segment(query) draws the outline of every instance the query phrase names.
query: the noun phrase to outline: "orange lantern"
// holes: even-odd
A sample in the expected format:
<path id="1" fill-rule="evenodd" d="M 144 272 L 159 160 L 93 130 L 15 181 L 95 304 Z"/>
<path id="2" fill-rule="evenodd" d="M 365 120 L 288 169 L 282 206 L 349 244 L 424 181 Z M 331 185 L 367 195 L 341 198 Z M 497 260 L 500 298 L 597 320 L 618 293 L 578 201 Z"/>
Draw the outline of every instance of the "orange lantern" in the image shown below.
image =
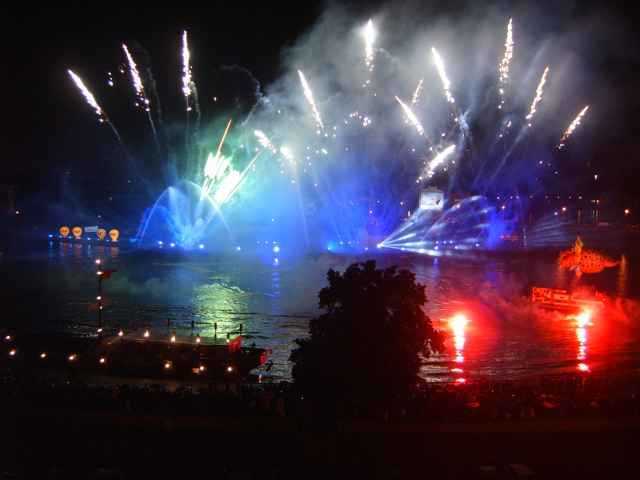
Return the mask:
<path id="1" fill-rule="evenodd" d="M 61 226 L 59 229 L 59 234 L 64 238 L 65 238 L 69 235 L 70 231 L 70 228 L 67 226 Z"/>
<path id="2" fill-rule="evenodd" d="M 83 231 L 83 229 L 79 226 L 75 226 L 71 231 L 73 235 L 77 240 L 81 239 Z"/>
<path id="3" fill-rule="evenodd" d="M 119 230 L 114 228 L 115 229 L 111 229 L 108 234 L 111 239 L 112 242 L 117 242 L 119 238 L 119 234 L 120 234 Z"/>
<path id="4" fill-rule="evenodd" d="M 100 241 L 104 240 L 107 234 L 107 231 L 103 228 L 99 228 L 96 232 L 96 234 L 98 238 Z"/>

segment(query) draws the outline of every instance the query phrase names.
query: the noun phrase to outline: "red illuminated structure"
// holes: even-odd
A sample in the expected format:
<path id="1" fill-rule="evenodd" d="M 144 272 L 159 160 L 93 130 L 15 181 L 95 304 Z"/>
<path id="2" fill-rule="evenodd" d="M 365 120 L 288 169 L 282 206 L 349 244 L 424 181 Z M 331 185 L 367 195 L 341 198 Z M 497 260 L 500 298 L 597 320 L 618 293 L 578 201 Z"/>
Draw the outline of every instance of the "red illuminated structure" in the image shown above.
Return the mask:
<path id="1" fill-rule="evenodd" d="M 596 292 L 593 297 L 586 297 L 578 294 L 574 294 L 566 290 L 542 287 L 532 287 L 531 292 L 531 302 L 550 309 L 568 311 L 577 311 L 584 308 L 595 309 L 601 308 L 604 304 L 601 298 L 601 295 Z"/>

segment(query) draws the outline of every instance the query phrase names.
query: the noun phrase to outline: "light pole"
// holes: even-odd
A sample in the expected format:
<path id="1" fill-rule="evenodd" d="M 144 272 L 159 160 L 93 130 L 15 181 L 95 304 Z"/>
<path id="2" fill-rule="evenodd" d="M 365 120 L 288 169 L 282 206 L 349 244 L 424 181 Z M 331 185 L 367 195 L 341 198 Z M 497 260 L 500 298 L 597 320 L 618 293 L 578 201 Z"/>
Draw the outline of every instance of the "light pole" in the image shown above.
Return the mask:
<path id="1" fill-rule="evenodd" d="M 101 331 L 102 327 L 102 312 L 103 308 L 102 297 L 102 282 L 104 273 L 101 269 L 101 260 L 97 258 L 95 262 L 98 267 L 98 269 L 96 273 L 98 278 L 98 294 L 96 298 L 98 302 L 98 327 Z"/>

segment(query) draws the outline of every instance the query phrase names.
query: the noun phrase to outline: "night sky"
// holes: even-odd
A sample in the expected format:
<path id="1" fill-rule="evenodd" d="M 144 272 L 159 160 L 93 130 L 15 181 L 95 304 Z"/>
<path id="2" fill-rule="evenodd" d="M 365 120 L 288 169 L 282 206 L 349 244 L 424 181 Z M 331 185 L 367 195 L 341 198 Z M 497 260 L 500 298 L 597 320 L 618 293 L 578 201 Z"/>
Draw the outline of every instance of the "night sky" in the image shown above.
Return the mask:
<path id="1" fill-rule="evenodd" d="M 195 49 L 194 74 L 196 82 L 204 82 L 222 64 L 239 64 L 251 70 L 264 86 L 279 76 L 281 50 L 291 45 L 321 16 L 325 2 L 305 1 L 292 8 L 278 2 L 263 3 L 256 6 L 223 2 L 207 8 L 121 8 L 108 4 L 70 9 L 5 8 L 3 35 L 5 73 L 1 80 L 4 94 L 3 165 L 0 183 L 15 184 L 22 196 L 44 189 L 52 177 L 69 168 L 93 169 L 95 174 L 118 175 L 115 169 L 110 170 L 102 163 L 110 154 L 108 146 L 99 146 L 109 134 L 99 130 L 90 110 L 82 107 L 82 101 L 66 76 L 66 69 L 72 67 L 92 85 L 105 80 L 105 70 L 114 68 L 121 59 L 120 42 L 143 46 L 150 55 L 161 95 L 179 87 L 171 82 L 179 82 L 177 48 L 180 31 L 188 28 Z M 615 173 L 607 176 L 608 186 L 633 192 L 640 177 L 636 140 L 639 131 L 640 99 L 637 73 L 640 69 L 640 50 L 633 29 L 637 16 L 635 12 L 611 7 L 609 2 L 538 2 L 534 5 L 504 1 L 495 3 L 508 16 L 513 12 L 525 13 L 543 36 L 566 30 L 576 23 L 590 25 L 594 33 L 591 43 L 579 46 L 577 53 L 592 70 L 593 76 L 588 83 L 597 89 L 596 96 L 601 99 L 607 97 L 607 105 L 593 105 L 595 121 L 589 127 L 593 148 L 584 158 L 596 168 L 606 168 Z M 415 9 L 416 15 L 423 15 L 428 28 L 430 15 L 465 15 L 467 2 L 394 2 L 399 11 Z M 352 2 L 355 21 L 359 21 L 384 3 Z"/>

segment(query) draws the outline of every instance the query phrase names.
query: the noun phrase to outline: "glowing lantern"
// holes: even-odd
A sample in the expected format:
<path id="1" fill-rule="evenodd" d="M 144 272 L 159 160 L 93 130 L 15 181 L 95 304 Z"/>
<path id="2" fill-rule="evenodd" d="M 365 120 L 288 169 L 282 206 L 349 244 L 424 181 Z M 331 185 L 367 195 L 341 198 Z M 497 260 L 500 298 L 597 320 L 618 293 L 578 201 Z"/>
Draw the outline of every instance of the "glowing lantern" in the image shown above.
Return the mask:
<path id="1" fill-rule="evenodd" d="M 119 238 L 120 233 L 118 229 L 111 229 L 108 233 L 110 238 L 112 242 L 117 242 Z"/>
<path id="2" fill-rule="evenodd" d="M 45 359 L 47 356 L 46 352 L 42 352 L 40 355 L 41 360 L 42 359 Z"/>
<path id="3" fill-rule="evenodd" d="M 67 226 L 61 226 L 59 230 L 59 234 L 64 238 L 68 237 L 68 236 L 70 232 L 70 228 Z"/>
<path id="4" fill-rule="evenodd" d="M 103 228 L 99 228 L 96 232 L 96 234 L 99 240 L 101 241 L 105 239 L 107 234 L 107 231 Z"/>
<path id="5" fill-rule="evenodd" d="M 75 361 L 77 357 L 76 354 L 71 354 L 70 356 L 69 354 L 68 360 L 71 362 Z"/>
<path id="6" fill-rule="evenodd" d="M 106 358 L 104 357 L 100 357 L 99 362 L 101 364 L 105 364 L 106 362 Z"/>
<path id="7" fill-rule="evenodd" d="M 75 226 L 71 231 L 76 240 L 80 240 L 82 236 L 83 231 L 82 227 L 78 226 Z"/>

